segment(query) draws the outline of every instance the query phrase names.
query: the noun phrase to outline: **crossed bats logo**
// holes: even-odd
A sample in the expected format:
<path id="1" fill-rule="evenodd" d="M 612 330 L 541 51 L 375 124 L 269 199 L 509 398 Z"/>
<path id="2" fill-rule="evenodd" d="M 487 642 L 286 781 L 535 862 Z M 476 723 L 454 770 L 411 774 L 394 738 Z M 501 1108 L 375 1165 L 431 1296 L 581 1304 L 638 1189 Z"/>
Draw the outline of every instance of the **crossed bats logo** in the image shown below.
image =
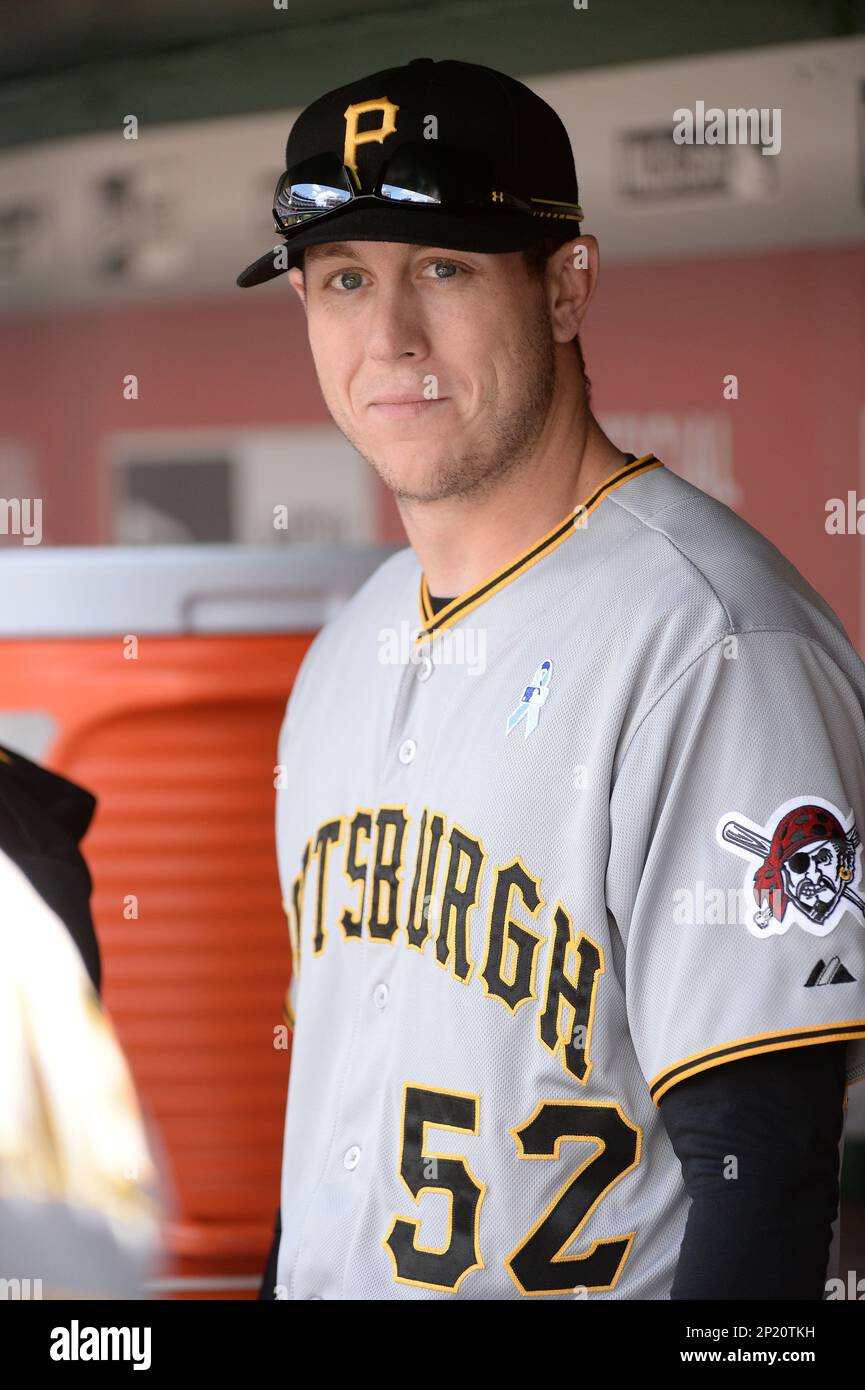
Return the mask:
<path id="1" fill-rule="evenodd" d="M 851 811 L 845 819 L 837 808 L 815 797 L 808 801 L 796 801 L 779 808 L 763 828 L 738 813 L 723 815 L 717 826 L 718 842 L 758 864 L 750 884 L 757 906 L 749 930 L 760 937 L 787 931 L 791 918 L 812 934 L 824 936 L 833 929 L 847 904 L 852 904 L 865 920 L 865 901 L 854 891 L 860 872 L 856 863 L 861 839 Z"/>

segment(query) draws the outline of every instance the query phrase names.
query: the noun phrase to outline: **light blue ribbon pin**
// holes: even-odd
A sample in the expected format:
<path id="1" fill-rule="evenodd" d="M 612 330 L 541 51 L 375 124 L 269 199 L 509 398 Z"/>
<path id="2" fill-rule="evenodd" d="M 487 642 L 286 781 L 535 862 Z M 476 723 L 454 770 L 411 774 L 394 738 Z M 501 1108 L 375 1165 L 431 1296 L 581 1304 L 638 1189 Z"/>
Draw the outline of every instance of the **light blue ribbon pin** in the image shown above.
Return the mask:
<path id="1" fill-rule="evenodd" d="M 536 670 L 532 678 L 532 683 L 525 688 L 519 703 L 508 717 L 506 724 L 506 737 L 521 720 L 525 718 L 524 736 L 527 738 L 537 725 L 540 711 L 549 694 L 548 686 L 551 678 L 552 664 L 550 660 L 544 660 Z"/>

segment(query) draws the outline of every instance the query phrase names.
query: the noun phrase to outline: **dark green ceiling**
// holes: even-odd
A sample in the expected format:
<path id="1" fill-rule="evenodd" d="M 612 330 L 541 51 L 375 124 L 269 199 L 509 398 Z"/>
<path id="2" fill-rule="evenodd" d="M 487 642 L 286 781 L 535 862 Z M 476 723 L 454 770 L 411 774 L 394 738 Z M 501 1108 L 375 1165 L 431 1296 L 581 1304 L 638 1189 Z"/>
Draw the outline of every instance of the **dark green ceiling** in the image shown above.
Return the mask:
<path id="1" fill-rule="evenodd" d="M 657 0 L 589 0 L 586 9 L 575 10 L 574 0 L 454 0 L 421 4 L 402 0 L 288 0 L 242 0 L 22 0 L 14 5 L 7 0 L 0 14 L 0 147 L 114 128 L 128 112 L 151 124 L 303 106 L 317 94 L 354 77 L 416 56 L 457 57 L 525 75 L 844 36 L 865 31 L 865 0 Z"/>

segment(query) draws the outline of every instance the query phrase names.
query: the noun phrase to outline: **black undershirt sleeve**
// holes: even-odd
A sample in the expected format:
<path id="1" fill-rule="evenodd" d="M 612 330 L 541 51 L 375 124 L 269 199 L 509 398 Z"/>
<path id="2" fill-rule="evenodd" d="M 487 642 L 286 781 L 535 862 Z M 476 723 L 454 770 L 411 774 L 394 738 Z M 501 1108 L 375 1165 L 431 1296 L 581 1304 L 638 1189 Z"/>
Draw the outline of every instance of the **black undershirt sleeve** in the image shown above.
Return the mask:
<path id="1" fill-rule="evenodd" d="M 846 1043 L 826 1043 L 775 1051 L 718 1066 L 676 1084 L 659 1104 L 691 1201 L 670 1299 L 745 1300 L 823 1300 L 833 1223 L 839 1204 L 839 1169 L 845 1083 Z"/>

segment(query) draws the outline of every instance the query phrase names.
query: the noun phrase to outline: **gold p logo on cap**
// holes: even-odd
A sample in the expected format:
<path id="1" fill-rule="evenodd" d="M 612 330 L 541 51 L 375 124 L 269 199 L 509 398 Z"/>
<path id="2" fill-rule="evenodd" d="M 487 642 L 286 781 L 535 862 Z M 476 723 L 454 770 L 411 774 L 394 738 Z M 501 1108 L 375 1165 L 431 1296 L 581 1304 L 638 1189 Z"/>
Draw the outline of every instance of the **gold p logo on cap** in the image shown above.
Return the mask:
<path id="1" fill-rule="evenodd" d="M 358 188 L 360 183 L 356 160 L 356 150 L 359 145 L 372 142 L 382 143 L 386 136 L 394 134 L 396 130 L 395 117 L 399 107 L 385 97 L 352 104 L 347 107 L 344 114 L 346 124 L 343 163 L 351 170 Z M 359 116 L 372 111 L 380 111 L 382 118 L 381 125 L 359 132 L 357 128 Z"/>

